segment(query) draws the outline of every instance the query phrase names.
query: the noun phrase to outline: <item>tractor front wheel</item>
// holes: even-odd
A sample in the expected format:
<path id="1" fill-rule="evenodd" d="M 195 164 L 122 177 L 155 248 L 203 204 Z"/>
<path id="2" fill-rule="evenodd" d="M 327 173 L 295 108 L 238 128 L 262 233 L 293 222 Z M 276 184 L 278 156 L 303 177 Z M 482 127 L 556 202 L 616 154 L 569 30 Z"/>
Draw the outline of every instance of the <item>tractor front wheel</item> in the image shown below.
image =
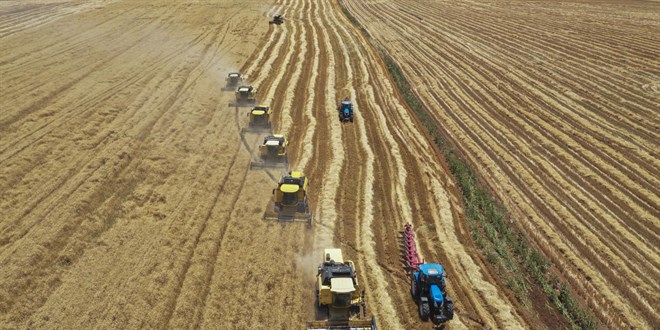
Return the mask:
<path id="1" fill-rule="evenodd" d="M 454 311 L 454 307 L 453 302 L 450 301 L 445 304 L 445 315 L 449 321 L 450 320 L 453 319 Z"/>
<path id="2" fill-rule="evenodd" d="M 419 311 L 421 320 L 424 321 L 428 321 L 430 314 L 430 307 L 428 303 L 421 303 L 419 307 Z"/>
<path id="3" fill-rule="evenodd" d="M 411 278 L 411 294 L 413 298 L 414 301 L 417 302 L 416 285 L 414 277 L 412 280 Z"/>

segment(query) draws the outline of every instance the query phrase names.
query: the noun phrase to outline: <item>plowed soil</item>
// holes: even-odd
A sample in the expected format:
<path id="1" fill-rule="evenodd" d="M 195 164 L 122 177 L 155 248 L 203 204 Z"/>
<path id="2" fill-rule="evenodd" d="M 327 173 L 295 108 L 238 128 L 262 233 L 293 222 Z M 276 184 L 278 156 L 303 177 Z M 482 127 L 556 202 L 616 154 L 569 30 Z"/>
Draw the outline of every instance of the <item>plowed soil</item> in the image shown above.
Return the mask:
<path id="1" fill-rule="evenodd" d="M 481 260 L 465 228 L 457 192 L 448 171 L 420 125 L 403 104 L 378 54 L 332 0 L 224 1 L 41 1 L 3 1 L 0 9 L 0 328 L 135 328 L 296 329 L 314 317 L 314 278 L 323 247 L 336 246 L 357 264 L 360 283 L 365 287 L 370 314 L 376 315 L 382 329 L 419 329 L 432 327 L 419 321 L 400 260 L 399 235 L 405 222 L 414 223 L 425 260 L 443 263 L 449 272 L 448 288 L 458 307 L 450 328 L 537 328 L 536 317 L 513 301 Z M 566 269 L 566 276 L 585 285 L 583 290 L 619 323 L 645 326 L 657 322 L 658 220 L 657 106 L 657 80 L 630 92 L 616 80 L 627 75 L 624 70 L 608 80 L 597 65 L 579 67 L 581 74 L 568 70 L 594 50 L 608 56 L 602 61 L 614 61 L 614 50 L 586 47 L 580 38 L 582 53 L 565 52 L 552 77 L 567 90 L 603 79 L 600 96 L 578 104 L 552 98 L 558 90 L 537 88 L 476 99 L 464 89 L 424 89 L 422 95 L 441 98 L 448 92 L 464 101 L 466 112 L 449 113 L 448 107 L 431 107 L 462 139 L 466 126 L 475 131 L 465 136 L 465 152 L 484 163 L 484 172 L 509 204 L 527 220 L 525 225 Z M 275 130 L 289 136 L 291 168 L 303 170 L 310 180 L 310 205 L 315 214 L 313 224 L 263 222 L 262 217 L 281 173 L 276 170 L 248 170 L 262 136 L 239 133 L 247 124 L 246 108 L 227 107 L 234 94 L 222 90 L 227 72 L 241 70 L 257 89 L 258 101 L 273 107 Z M 374 25 L 373 36 L 393 36 L 390 49 L 418 61 L 418 70 L 405 56 L 396 57 L 410 73 L 419 72 L 418 82 L 435 81 L 441 62 L 417 52 L 425 43 L 405 46 L 402 25 Z M 657 50 L 649 34 L 620 41 L 631 67 Z M 350 2 L 350 8 L 360 10 L 367 27 L 391 13 L 397 1 Z M 507 89 L 530 78 L 529 86 L 540 86 L 540 74 L 513 70 L 499 78 Z M 348 95 L 356 105 L 355 123 L 339 123 L 335 104 Z M 511 119 L 489 107 L 504 99 L 544 103 L 507 113 Z M 447 81 L 464 84 L 477 73 L 460 72 Z M 486 143 L 495 136 L 516 145 L 517 149 Z M 275 12 L 285 14 L 285 25 L 267 25 Z M 495 82 L 481 78 L 470 83 L 473 88 L 490 88 Z M 579 113 L 574 107 L 592 104 L 603 112 Z M 658 73 L 657 58 L 646 58 L 644 65 Z M 405 3 L 420 15 L 432 15 L 418 4 Z M 630 302 L 617 306 L 610 296 L 612 291 Z M 515 61 L 511 57 L 486 57 L 490 61 Z M 595 37 L 604 46 L 607 30 Z M 554 104 L 555 117 L 542 116 Z M 511 132 L 519 122 L 530 129 Z M 416 30 L 440 27 L 411 25 Z M 619 159 L 615 151 L 635 158 Z M 497 114 L 487 114 L 480 101 Z M 626 98 L 616 93 L 649 97 Z M 535 145 L 520 141 L 534 137 Z"/>

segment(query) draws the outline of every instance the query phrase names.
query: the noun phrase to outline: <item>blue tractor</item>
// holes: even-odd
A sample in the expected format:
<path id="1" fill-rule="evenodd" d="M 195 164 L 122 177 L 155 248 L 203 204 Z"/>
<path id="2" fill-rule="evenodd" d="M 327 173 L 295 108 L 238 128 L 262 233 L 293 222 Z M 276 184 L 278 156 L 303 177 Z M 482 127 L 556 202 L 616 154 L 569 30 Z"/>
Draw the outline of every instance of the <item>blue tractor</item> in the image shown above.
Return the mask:
<path id="1" fill-rule="evenodd" d="M 453 318 L 454 310 L 452 299 L 447 295 L 445 287 L 444 270 L 442 265 L 438 264 L 420 264 L 418 269 L 412 272 L 411 281 L 411 293 L 419 309 L 419 313 L 422 321 L 426 321 L 430 318 L 433 323 L 437 325 L 441 324 Z"/>
<path id="2" fill-rule="evenodd" d="M 353 116 L 354 118 L 353 109 L 353 105 L 347 96 L 340 104 L 338 108 L 339 116 L 340 121 L 343 122 L 349 122 L 347 121 L 353 122 Z"/>

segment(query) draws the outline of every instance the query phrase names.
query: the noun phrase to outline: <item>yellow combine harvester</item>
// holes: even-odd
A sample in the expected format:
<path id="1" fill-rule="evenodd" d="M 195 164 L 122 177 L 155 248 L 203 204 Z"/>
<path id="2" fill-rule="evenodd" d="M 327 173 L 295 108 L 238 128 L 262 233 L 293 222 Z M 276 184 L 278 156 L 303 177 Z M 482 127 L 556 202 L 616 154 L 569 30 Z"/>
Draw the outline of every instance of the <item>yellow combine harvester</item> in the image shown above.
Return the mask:
<path id="1" fill-rule="evenodd" d="M 236 88 L 235 94 L 235 102 L 229 102 L 229 106 L 241 107 L 246 106 L 253 106 L 256 102 L 256 89 L 251 85 L 241 85 Z"/>
<path id="2" fill-rule="evenodd" d="M 268 22 L 270 23 L 268 24 L 273 24 L 280 25 L 284 23 L 284 19 L 283 15 L 279 14 L 275 14 L 277 15 L 274 15 L 272 20 Z"/>
<path id="3" fill-rule="evenodd" d="M 317 306 L 320 316 L 323 320 L 312 321 L 307 323 L 307 330 L 328 329 L 359 330 L 368 329 L 377 330 L 375 318 L 369 320 L 365 319 L 366 313 L 366 303 L 363 290 L 359 287 L 354 264 L 351 260 L 344 261 L 341 249 L 327 248 L 324 252 L 323 263 L 318 267 L 316 288 Z"/>
<path id="4" fill-rule="evenodd" d="M 230 72 L 226 78 L 225 77 L 226 84 L 225 88 L 222 89 L 225 90 L 231 90 L 235 89 L 238 85 L 239 83 L 243 82 L 244 78 L 240 72 Z"/>
<path id="5" fill-rule="evenodd" d="M 270 116 L 272 112 L 268 106 L 262 105 L 257 105 L 251 109 L 248 113 L 249 118 L 248 127 L 241 129 L 241 133 L 252 132 L 258 132 L 269 131 L 272 127 L 270 120 Z"/>
<path id="6" fill-rule="evenodd" d="M 287 148 L 288 142 L 283 134 L 273 134 L 265 137 L 262 145 L 259 146 L 259 155 L 260 159 L 256 162 L 252 161 L 250 164 L 250 169 L 258 168 L 277 167 L 281 167 L 288 168 Z"/>
<path id="7" fill-rule="evenodd" d="M 313 219 L 313 213 L 310 212 L 307 198 L 308 180 L 302 172 L 296 171 L 292 171 L 287 175 L 283 176 L 280 180 L 277 188 L 273 189 L 274 200 L 268 208 L 263 217 L 266 220 L 288 221 L 295 222 L 306 222 L 310 227 Z"/>

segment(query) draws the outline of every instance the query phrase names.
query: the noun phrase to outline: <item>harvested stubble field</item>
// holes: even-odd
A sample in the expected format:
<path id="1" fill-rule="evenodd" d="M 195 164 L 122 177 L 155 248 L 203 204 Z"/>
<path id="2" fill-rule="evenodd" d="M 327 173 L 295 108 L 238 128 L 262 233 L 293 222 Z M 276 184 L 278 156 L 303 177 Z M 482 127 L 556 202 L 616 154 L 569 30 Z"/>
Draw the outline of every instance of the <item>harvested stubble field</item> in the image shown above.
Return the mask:
<path id="1" fill-rule="evenodd" d="M 660 324 L 658 309 L 660 302 L 660 220 L 660 163 L 658 159 L 660 112 L 660 3 L 645 1 L 573 1 L 551 2 L 523 1 L 368 1 L 346 0 L 347 9 L 383 49 L 400 65 L 427 111 L 459 150 L 478 170 L 492 190 L 512 213 L 514 222 L 553 261 L 561 275 L 596 314 L 602 325 L 608 327 L 652 328 Z"/>
<path id="2" fill-rule="evenodd" d="M 438 150 L 401 97 L 374 43 L 381 43 L 407 74 L 430 112 L 511 211 L 520 226 L 560 268 L 563 275 L 605 323 L 649 327 L 658 324 L 658 111 L 658 6 L 653 3 L 581 2 L 576 3 L 482 2 L 344 1 L 349 11 L 363 24 L 373 41 L 344 15 L 338 2 L 330 0 L 118 1 L 1 1 L 0 7 L 0 328 L 144 328 L 294 329 L 314 317 L 314 276 L 322 247 L 338 246 L 356 263 L 370 309 L 383 329 L 431 328 L 419 321 L 400 260 L 399 233 L 406 221 L 415 225 L 425 259 L 443 263 L 449 272 L 448 286 L 458 312 L 448 328 L 539 328 L 558 319 L 548 308 L 525 307 L 516 300 L 474 246 L 466 224 L 460 194 Z M 274 127 L 289 137 L 291 163 L 311 178 L 310 199 L 316 217 L 311 229 L 295 223 L 279 224 L 260 220 L 280 172 L 248 170 L 261 136 L 238 133 L 247 124 L 246 110 L 226 107 L 233 94 L 221 91 L 227 71 L 241 70 L 258 90 L 258 101 L 275 109 Z M 335 104 L 346 95 L 356 102 L 356 122 L 342 125 L 336 118 Z M 286 15 L 285 25 L 268 26 L 268 18 L 277 11 Z"/>

